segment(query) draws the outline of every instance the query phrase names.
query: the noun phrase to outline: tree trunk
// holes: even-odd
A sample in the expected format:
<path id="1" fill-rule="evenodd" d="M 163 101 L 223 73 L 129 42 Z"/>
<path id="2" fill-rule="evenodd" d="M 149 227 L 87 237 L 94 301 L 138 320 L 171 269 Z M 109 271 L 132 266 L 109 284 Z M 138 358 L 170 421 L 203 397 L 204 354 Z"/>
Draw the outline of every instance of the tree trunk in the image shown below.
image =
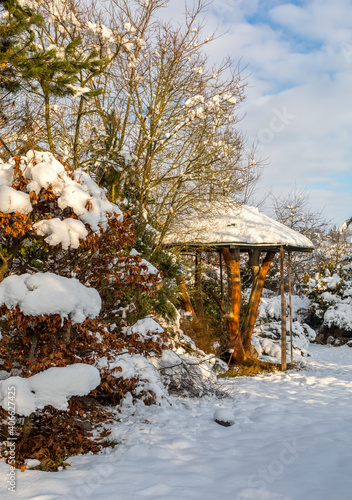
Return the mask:
<path id="1" fill-rule="evenodd" d="M 45 119 L 47 131 L 47 136 L 49 147 L 51 152 L 54 153 L 54 146 L 52 134 L 52 130 L 50 116 L 50 100 L 49 93 L 47 89 L 43 84 L 42 87 L 44 95 L 44 109 Z"/>
<path id="2" fill-rule="evenodd" d="M 9 266 L 9 261 L 11 260 L 12 256 L 13 255 L 10 255 L 6 257 L 2 256 L 0 252 L 0 263 L 1 261 L 0 268 L 0 283 L 4 279 L 7 272 L 8 272 Z"/>
<path id="3" fill-rule="evenodd" d="M 228 277 L 229 309 L 227 317 L 227 322 L 229 341 L 229 349 L 234 351 L 232 353 L 232 358 L 241 362 L 244 360 L 244 352 L 239 331 L 239 323 L 241 300 L 241 289 L 240 266 L 240 252 L 239 248 L 234 249 L 222 248 L 222 254 L 226 264 Z"/>
<path id="4" fill-rule="evenodd" d="M 246 359 L 251 357 L 251 339 L 255 323 L 258 313 L 258 309 L 260 300 L 264 285 L 264 281 L 276 252 L 268 251 L 262 264 L 257 270 L 257 266 L 253 266 L 256 274 L 254 279 L 247 312 L 244 319 L 241 334 L 243 344 L 245 360 Z"/>
<path id="5" fill-rule="evenodd" d="M 66 346 L 69 347 L 70 343 L 71 335 L 71 330 L 70 326 L 66 325 L 66 326 L 62 333 L 62 338 Z"/>
<path id="6" fill-rule="evenodd" d="M 185 310 L 187 311 L 185 312 L 191 313 L 195 319 L 196 315 L 194 310 L 192 306 L 190 298 L 187 292 L 186 286 L 183 277 L 178 277 L 177 280 L 177 284 L 178 284 L 181 295 L 181 299 Z"/>
<path id="7" fill-rule="evenodd" d="M 291 269 L 291 252 L 289 252 L 288 255 L 288 276 L 289 284 L 288 282 L 289 290 L 289 309 L 290 329 L 290 348 L 291 360 L 291 364 L 293 364 L 293 328 L 292 307 L 292 290 Z"/>
<path id="8" fill-rule="evenodd" d="M 33 413 L 23 419 L 25 420 L 24 421 L 22 429 L 22 434 L 24 439 L 27 439 L 29 436 L 31 432 L 32 428 L 32 419 Z"/>

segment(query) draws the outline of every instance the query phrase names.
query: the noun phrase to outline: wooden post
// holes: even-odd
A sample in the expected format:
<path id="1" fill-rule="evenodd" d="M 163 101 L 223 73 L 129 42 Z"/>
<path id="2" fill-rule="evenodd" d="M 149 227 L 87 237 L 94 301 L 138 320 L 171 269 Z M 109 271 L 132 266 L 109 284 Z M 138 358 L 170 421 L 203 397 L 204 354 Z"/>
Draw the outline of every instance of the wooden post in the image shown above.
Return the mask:
<path id="1" fill-rule="evenodd" d="M 227 323 L 229 342 L 229 348 L 234 350 L 230 357 L 237 361 L 244 361 L 244 353 L 242 343 L 239 332 L 240 306 L 241 306 L 241 289 L 240 266 L 240 248 L 230 249 L 226 247 L 221 250 L 226 264 L 228 278 L 229 308 L 227 318 Z"/>
<path id="2" fill-rule="evenodd" d="M 284 249 L 282 245 L 280 248 L 280 273 L 281 305 L 281 368 L 283 372 L 287 369 L 286 350 L 286 304 L 284 292 Z"/>
<path id="3" fill-rule="evenodd" d="M 203 302 L 202 296 L 201 275 L 201 251 L 197 249 L 195 256 L 195 305 L 196 313 L 198 317 L 203 317 L 204 315 Z"/>
<path id="4" fill-rule="evenodd" d="M 259 272 L 260 268 L 260 258 L 261 250 L 257 248 L 249 252 L 249 256 L 248 265 L 251 269 L 252 275 L 252 289 L 255 285 L 255 281 Z"/>
<path id="5" fill-rule="evenodd" d="M 291 364 L 293 364 L 293 335 L 292 314 L 292 290 L 291 269 L 291 252 L 289 252 L 288 255 L 288 269 L 289 289 L 289 307 L 290 327 L 290 346 L 291 360 Z"/>
<path id="6" fill-rule="evenodd" d="M 220 249 L 219 253 L 220 265 L 220 278 L 221 296 L 221 303 L 223 306 L 224 302 L 224 297 L 223 280 L 223 270 L 222 253 Z"/>

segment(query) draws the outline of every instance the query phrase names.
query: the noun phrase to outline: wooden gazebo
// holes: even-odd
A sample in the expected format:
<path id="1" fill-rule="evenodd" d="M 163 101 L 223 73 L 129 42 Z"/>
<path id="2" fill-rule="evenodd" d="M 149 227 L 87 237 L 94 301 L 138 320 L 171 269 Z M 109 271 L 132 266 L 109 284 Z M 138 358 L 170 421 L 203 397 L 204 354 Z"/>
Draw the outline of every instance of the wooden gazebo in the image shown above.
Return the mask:
<path id="1" fill-rule="evenodd" d="M 229 342 L 229 348 L 232 358 L 236 363 L 240 363 L 251 357 L 251 339 L 258 312 L 259 304 L 266 276 L 276 253 L 280 252 L 281 298 L 281 326 L 282 336 L 281 341 L 282 363 L 282 369 L 286 370 L 286 305 L 284 291 L 284 252 L 288 253 L 288 262 L 290 309 L 291 354 L 292 361 L 291 269 L 291 252 L 311 252 L 314 248 L 311 241 L 303 235 L 289 228 L 260 212 L 257 208 L 244 205 L 238 207 L 233 200 L 226 199 L 223 203 L 205 203 L 195 212 L 174 226 L 168 233 L 164 241 L 164 245 L 170 247 L 178 247 L 185 251 L 194 252 L 196 257 L 196 284 L 198 304 L 197 310 L 201 309 L 200 278 L 200 257 L 202 252 L 220 252 L 220 272 L 222 276 L 222 260 L 226 263 L 228 277 L 229 309 L 227 313 L 227 323 Z M 249 258 L 248 263 L 252 273 L 252 287 L 248 306 L 242 323 L 240 326 L 241 286 L 240 261 L 241 253 L 247 253 Z"/>

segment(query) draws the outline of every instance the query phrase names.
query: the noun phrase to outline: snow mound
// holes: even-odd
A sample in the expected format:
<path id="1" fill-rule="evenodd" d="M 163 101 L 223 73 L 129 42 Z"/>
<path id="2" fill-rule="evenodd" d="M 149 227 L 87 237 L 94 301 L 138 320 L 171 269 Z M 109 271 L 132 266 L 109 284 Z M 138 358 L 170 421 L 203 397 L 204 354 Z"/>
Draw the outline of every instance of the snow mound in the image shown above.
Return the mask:
<path id="1" fill-rule="evenodd" d="M 100 375 L 98 369 L 93 366 L 85 364 L 74 364 L 63 367 L 53 367 L 28 378 L 24 378 L 17 376 L 12 377 L 0 382 L 0 405 L 7 410 L 15 405 L 15 413 L 21 415 L 28 416 L 37 409 L 41 409 L 48 405 L 50 405 L 59 410 L 68 410 L 68 399 L 72 396 L 81 396 L 86 395 L 100 384 Z M 11 393 L 15 392 L 15 397 L 12 401 Z M 10 390 L 7 388 L 15 388 Z"/>
<path id="2" fill-rule="evenodd" d="M 333 329 L 337 328 L 344 332 L 352 332 L 352 315 L 351 311 L 352 303 L 352 281 L 350 271 L 350 264 L 337 268 L 337 272 L 331 272 L 331 275 L 323 275 L 317 274 L 315 278 L 311 278 L 305 285 L 305 292 L 311 299 L 311 309 L 317 316 L 323 320 L 322 326 Z"/>
<path id="3" fill-rule="evenodd" d="M 331 327 L 336 326 L 343 330 L 352 331 L 352 311 L 351 313 L 352 306 L 352 302 L 351 297 L 342 301 L 342 300 L 331 305 L 325 313 L 324 316 L 324 322 L 323 324 L 331 328 Z"/>
<path id="4" fill-rule="evenodd" d="M 219 424 L 226 427 L 233 425 L 235 421 L 235 418 L 233 413 L 231 410 L 223 408 L 219 408 L 215 411 L 214 416 L 214 420 Z"/>
<path id="5" fill-rule="evenodd" d="M 15 275 L 5 278 L 0 284 L 0 305 L 5 305 L 10 309 L 17 307 L 26 315 L 31 315 L 35 316 L 51 314 L 59 314 L 62 318 L 66 318 L 70 317 L 73 323 L 82 323 L 87 317 L 94 318 L 99 314 L 101 307 L 101 300 L 99 294 L 95 289 L 86 287 L 74 278 L 67 278 L 48 272 L 46 273 L 38 273 L 31 275 L 27 273 L 19 276 Z"/>

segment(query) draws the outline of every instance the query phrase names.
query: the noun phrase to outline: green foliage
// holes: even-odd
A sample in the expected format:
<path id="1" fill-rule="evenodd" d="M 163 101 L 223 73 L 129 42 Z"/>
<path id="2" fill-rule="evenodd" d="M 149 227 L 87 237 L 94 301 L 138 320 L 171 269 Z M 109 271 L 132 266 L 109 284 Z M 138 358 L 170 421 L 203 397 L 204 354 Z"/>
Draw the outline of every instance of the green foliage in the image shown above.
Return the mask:
<path id="1" fill-rule="evenodd" d="M 152 305 L 152 300 L 149 293 L 139 289 L 135 289 L 131 288 L 125 291 L 124 298 L 127 305 L 132 303 L 136 305 L 136 309 L 127 314 L 127 318 L 128 322 L 132 324 L 141 319 L 145 317 L 151 313 Z"/>
<path id="2" fill-rule="evenodd" d="M 39 240 L 35 238 L 28 238 L 22 245 L 19 250 L 17 257 L 32 268 L 33 268 L 41 272 L 44 268 L 44 263 L 48 260 L 49 256 L 49 247 L 45 245 Z"/>
<path id="3" fill-rule="evenodd" d="M 25 6 L 21 5 L 17 0 L 1 0 L 0 4 L 5 12 L 0 25 L 0 89 L 12 92 L 18 91 L 25 82 L 29 82 L 33 90 L 39 84 L 44 94 L 57 96 L 74 95 L 76 91 L 69 87 L 78 81 L 78 74 L 82 69 L 87 69 L 93 72 L 98 70 L 102 63 L 98 58 L 98 54 L 95 50 L 83 58 L 80 49 L 82 40 L 78 38 L 68 43 L 64 50 L 64 56 L 59 58 L 54 48 L 47 49 L 36 42 L 36 30 L 40 30 L 44 22 L 42 15 Z M 97 91 L 91 91 L 88 96 L 97 95 Z"/>
<path id="4" fill-rule="evenodd" d="M 330 261 L 321 261 L 318 268 L 318 272 L 313 279 L 307 274 L 305 274 L 302 279 L 300 289 L 312 301 L 311 306 L 311 310 L 319 317 L 323 317 L 325 312 L 331 307 L 331 305 L 339 301 L 343 301 L 345 297 L 345 293 L 350 284 L 347 279 L 348 277 L 346 271 L 341 263 L 337 264 Z"/>
<path id="5" fill-rule="evenodd" d="M 177 260 L 174 254 L 166 249 L 154 245 L 156 233 L 145 221 L 140 221 L 136 219 L 135 227 L 136 231 L 136 243 L 133 247 L 142 255 L 140 256 L 153 264 L 160 272 L 163 280 L 162 284 L 151 297 L 145 297 L 144 306 L 146 311 L 149 305 L 148 315 L 152 310 L 161 315 L 164 319 L 173 320 L 176 318 L 176 306 L 178 305 L 179 297 L 178 288 L 176 280 L 181 276 L 181 272 L 182 266 Z"/>
<path id="6" fill-rule="evenodd" d="M 43 24 L 43 20 L 42 16 L 26 6 L 22 6 L 17 0 L 0 0 L 1 11 L 3 16 L 0 22 L 0 89 L 15 92 L 21 88 L 21 80 L 26 77 L 22 74 L 18 75 L 17 69 L 24 65 L 28 66 L 31 62 L 29 55 L 30 47 L 33 43 L 34 39 L 34 33 L 33 29 L 39 27 Z M 36 62 L 40 65 L 40 60 Z"/>
<path id="7" fill-rule="evenodd" d="M 151 303 L 153 310 L 164 318 L 170 320 L 176 320 L 176 305 L 178 301 L 178 295 L 177 288 L 172 286 L 167 286 L 164 284 L 157 292 L 155 298 L 151 299 Z"/>

